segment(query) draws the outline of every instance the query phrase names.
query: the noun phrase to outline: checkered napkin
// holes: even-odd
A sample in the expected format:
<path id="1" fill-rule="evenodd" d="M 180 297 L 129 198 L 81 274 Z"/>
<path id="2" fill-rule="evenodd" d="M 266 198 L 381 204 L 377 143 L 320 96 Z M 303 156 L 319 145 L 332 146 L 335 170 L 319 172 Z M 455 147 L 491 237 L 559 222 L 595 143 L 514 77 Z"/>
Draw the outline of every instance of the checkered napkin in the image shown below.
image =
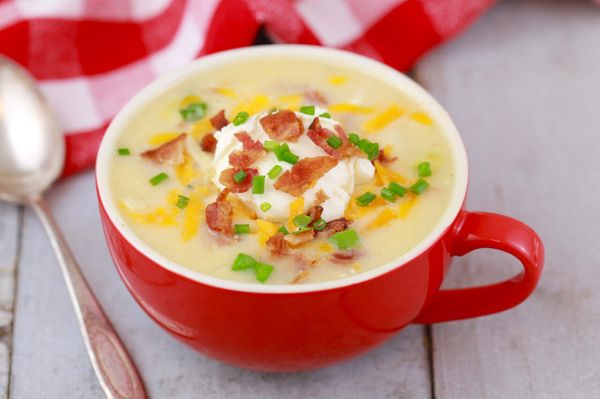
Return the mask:
<path id="1" fill-rule="evenodd" d="M 0 0 L 0 52 L 24 66 L 40 81 L 42 89 L 57 112 L 66 134 L 67 156 L 64 173 L 68 175 L 93 165 L 97 148 L 102 135 L 111 119 L 127 100 L 150 81 L 202 55 L 252 44 L 261 25 L 273 42 L 314 44 L 340 48 L 360 53 L 379 60 L 401 70 L 406 70 L 425 52 L 459 31 L 492 4 L 493 0 L 132 0 Z"/>

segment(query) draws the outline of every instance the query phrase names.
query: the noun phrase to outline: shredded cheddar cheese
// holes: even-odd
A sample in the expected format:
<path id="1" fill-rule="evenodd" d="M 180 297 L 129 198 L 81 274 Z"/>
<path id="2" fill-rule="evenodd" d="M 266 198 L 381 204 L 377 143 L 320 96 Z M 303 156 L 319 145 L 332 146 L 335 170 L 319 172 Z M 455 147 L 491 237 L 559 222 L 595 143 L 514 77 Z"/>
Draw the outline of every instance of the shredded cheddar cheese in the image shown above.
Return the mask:
<path id="1" fill-rule="evenodd" d="M 236 98 L 237 96 L 235 92 L 231 89 L 223 87 L 218 87 L 214 89 L 215 92 L 221 95 L 233 98 Z"/>
<path id="2" fill-rule="evenodd" d="M 392 105 L 382 112 L 371 119 L 365 122 L 362 126 L 363 131 L 370 133 L 377 131 L 382 129 L 395 120 L 400 117 L 404 114 L 404 110 L 395 105 Z"/>
<path id="3" fill-rule="evenodd" d="M 190 131 L 190 134 L 194 139 L 198 140 L 207 134 L 213 131 L 214 128 L 208 118 L 204 118 L 192 124 Z"/>
<path id="4" fill-rule="evenodd" d="M 303 213 L 304 207 L 304 197 L 298 197 L 292 201 L 289 206 L 289 218 L 287 224 L 287 228 L 290 232 L 295 229 L 295 224 L 294 226 L 293 221 L 294 217 L 302 213 Z"/>
<path id="5" fill-rule="evenodd" d="M 269 238 L 277 233 L 279 227 L 275 224 L 262 219 L 256 219 L 257 231 L 257 237 L 259 244 L 264 247 Z"/>
<path id="6" fill-rule="evenodd" d="M 381 227 L 387 224 L 392 220 L 398 218 L 398 213 L 393 209 L 388 207 L 382 210 L 372 221 L 367 224 L 366 229 L 369 230 L 373 230 Z"/>
<path id="7" fill-rule="evenodd" d="M 359 206 L 355 199 L 361 195 L 358 194 L 352 196 L 345 210 L 344 215 L 345 219 L 354 220 L 363 217 L 368 214 L 376 210 L 381 206 L 388 203 L 382 198 L 378 196 L 376 199 L 367 206 Z M 367 187 L 359 191 L 360 194 L 362 194 L 368 191 L 377 192 L 377 190 L 371 187 Z"/>
<path id="8" fill-rule="evenodd" d="M 234 214 L 239 216 L 243 216 L 247 217 L 251 219 L 256 219 L 257 217 L 256 213 L 249 208 L 245 203 L 235 196 L 228 196 L 228 201 L 232 204 Z"/>
<path id="9" fill-rule="evenodd" d="M 200 173 L 196 168 L 193 160 L 189 154 L 186 151 L 184 154 L 184 162 L 175 168 L 175 174 L 180 183 L 184 185 L 188 185 L 198 177 Z"/>
<path id="10" fill-rule="evenodd" d="M 252 115 L 261 111 L 267 110 L 271 105 L 269 97 L 265 95 L 257 95 L 250 100 L 241 103 L 236 106 L 231 115 L 234 116 L 239 112 L 243 111 L 247 112 Z"/>
<path id="11" fill-rule="evenodd" d="M 193 95 L 188 95 L 181 100 L 180 104 L 180 108 L 184 108 L 190 105 L 190 104 L 197 103 L 201 101 L 200 97 Z"/>
<path id="12" fill-rule="evenodd" d="M 290 109 L 294 111 L 298 111 L 302 103 L 302 96 L 299 94 L 294 94 L 290 95 L 283 95 L 278 98 L 277 102 L 280 108 L 285 109 Z"/>
<path id="13" fill-rule="evenodd" d="M 332 112 L 343 113 L 350 113 L 361 114 L 370 113 L 375 110 L 371 107 L 363 106 L 355 104 L 349 103 L 339 103 L 337 104 L 333 104 L 328 107 L 328 110 Z"/>
<path id="14" fill-rule="evenodd" d="M 205 216 L 203 203 L 201 199 L 201 194 L 202 190 L 196 190 L 189 196 L 189 201 L 183 212 L 183 222 L 180 234 L 183 241 L 188 241 L 196 235 L 199 229 L 200 224 L 204 217 Z"/>
<path id="15" fill-rule="evenodd" d="M 415 112 L 410 115 L 411 119 L 421 124 L 426 125 L 431 125 L 434 123 L 433 122 L 430 117 L 426 114 L 422 112 Z"/>
<path id="16" fill-rule="evenodd" d="M 410 195 L 410 196 L 407 200 L 400 204 L 399 208 L 398 209 L 398 218 L 403 219 L 407 217 L 409 213 L 416 204 L 418 200 L 419 197 L 415 195 Z"/>
<path id="17" fill-rule="evenodd" d="M 387 186 L 390 182 L 394 181 L 400 184 L 406 184 L 407 180 L 404 176 L 384 166 L 377 160 L 375 160 L 374 164 L 376 172 L 376 177 L 378 180 L 379 185 L 383 185 Z"/>
<path id="18" fill-rule="evenodd" d="M 170 141 L 174 139 L 182 133 L 180 132 L 166 132 L 162 133 L 156 134 L 149 138 L 148 143 L 152 145 L 161 145 Z"/>
<path id="19" fill-rule="evenodd" d="M 340 75 L 334 75 L 329 78 L 329 83 L 336 86 L 340 86 L 346 83 L 348 79 L 348 77 Z"/>
<path id="20" fill-rule="evenodd" d="M 122 201 L 118 205 L 124 212 L 124 213 L 137 222 L 143 224 L 155 225 L 163 227 L 176 225 L 177 223 L 176 217 L 178 213 L 179 209 L 175 207 L 160 207 L 148 212 L 138 212 L 131 209 Z"/>
<path id="21" fill-rule="evenodd" d="M 324 243 L 319 244 L 318 248 L 321 252 L 326 253 L 330 253 L 334 251 L 334 249 L 332 245 L 327 242 L 322 242 Z"/>

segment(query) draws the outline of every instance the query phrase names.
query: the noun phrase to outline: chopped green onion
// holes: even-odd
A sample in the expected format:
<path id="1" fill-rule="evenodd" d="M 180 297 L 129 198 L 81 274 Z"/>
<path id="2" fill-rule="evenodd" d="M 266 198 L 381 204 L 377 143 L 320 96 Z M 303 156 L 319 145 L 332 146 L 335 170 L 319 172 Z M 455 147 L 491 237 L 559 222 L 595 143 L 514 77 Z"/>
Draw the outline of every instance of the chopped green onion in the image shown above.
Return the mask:
<path id="1" fill-rule="evenodd" d="M 388 187 L 394 194 L 400 197 L 405 197 L 403 196 L 407 193 L 408 189 L 395 182 L 391 182 Z"/>
<path id="2" fill-rule="evenodd" d="M 327 223 L 324 219 L 319 219 L 313 223 L 313 229 L 317 231 L 321 231 L 326 227 Z"/>
<path id="3" fill-rule="evenodd" d="M 322 113 L 318 116 L 321 117 L 331 119 L 331 114 L 329 112 L 325 112 L 323 113 Z"/>
<path id="4" fill-rule="evenodd" d="M 274 267 L 268 264 L 257 262 L 254 267 L 255 269 L 256 277 L 259 282 L 264 283 L 269 277 L 274 269 Z"/>
<path id="5" fill-rule="evenodd" d="M 195 102 L 197 103 L 192 103 L 183 108 L 179 110 L 182 117 L 185 121 L 194 121 L 203 118 L 205 115 L 208 107 L 206 103 L 202 102 Z"/>
<path id="6" fill-rule="evenodd" d="M 339 137 L 332 135 L 327 140 L 327 144 L 334 149 L 337 149 L 341 147 L 342 143 L 342 141 Z"/>
<path id="7" fill-rule="evenodd" d="M 418 195 L 422 194 L 429 186 L 429 184 L 423 179 L 421 178 L 411 186 L 410 189 L 412 192 Z"/>
<path id="8" fill-rule="evenodd" d="M 359 237 L 355 230 L 351 229 L 348 229 L 341 232 L 332 235 L 329 239 L 337 248 L 343 250 L 351 248 L 357 245 L 359 241 Z"/>
<path id="9" fill-rule="evenodd" d="M 236 173 L 235 173 L 233 178 L 236 183 L 241 183 L 246 180 L 247 174 L 244 170 L 241 170 Z"/>
<path id="10" fill-rule="evenodd" d="M 381 197 L 382 197 L 389 202 L 393 202 L 392 203 L 396 201 L 396 196 L 392 190 L 388 188 L 383 188 L 381 191 Z"/>
<path id="11" fill-rule="evenodd" d="M 252 193 L 255 194 L 263 194 L 265 189 L 265 176 L 263 175 L 257 175 L 253 177 L 252 186 Z"/>
<path id="12" fill-rule="evenodd" d="M 178 195 L 178 199 L 176 205 L 178 208 L 183 209 L 187 206 L 189 202 L 189 198 L 182 195 Z"/>
<path id="13" fill-rule="evenodd" d="M 315 106 L 311 105 L 307 106 L 301 106 L 299 111 L 302 113 L 309 115 L 314 115 L 315 113 Z"/>
<path id="14" fill-rule="evenodd" d="M 152 185 L 155 186 L 159 184 L 165 180 L 169 177 L 166 173 L 162 172 L 160 173 L 149 180 Z"/>
<path id="15" fill-rule="evenodd" d="M 260 205 L 260 208 L 262 212 L 266 212 L 271 208 L 271 204 L 267 202 L 265 202 Z"/>
<path id="16" fill-rule="evenodd" d="M 118 151 L 118 155 L 125 156 L 131 155 L 130 154 L 130 150 L 127 148 L 119 148 Z"/>
<path id="17" fill-rule="evenodd" d="M 276 149 L 280 145 L 278 142 L 269 140 L 265 140 L 263 144 L 263 148 L 268 151 L 271 151 Z"/>
<path id="18" fill-rule="evenodd" d="M 356 202 L 358 206 L 363 206 L 363 207 L 368 205 L 376 199 L 376 195 L 370 192 L 367 192 L 362 195 L 356 198 Z"/>
<path id="19" fill-rule="evenodd" d="M 417 168 L 419 177 L 427 177 L 432 175 L 432 173 L 430 167 L 430 163 L 426 161 L 424 162 L 419 163 Z"/>
<path id="20" fill-rule="evenodd" d="M 275 154 L 280 161 L 284 161 L 291 164 L 295 164 L 298 160 L 299 158 L 300 157 L 292 153 L 287 143 L 286 143 L 282 145 L 281 145 L 276 149 L 274 150 Z"/>
<path id="21" fill-rule="evenodd" d="M 359 135 L 355 133 L 350 133 L 348 137 L 350 142 L 354 145 L 357 146 L 360 140 L 360 139 Z"/>
<path id="22" fill-rule="evenodd" d="M 249 117 L 249 116 L 248 112 L 242 111 L 241 111 L 235 116 L 233 120 L 233 124 L 236 126 L 238 126 L 246 122 Z"/>
<path id="23" fill-rule="evenodd" d="M 255 267 L 257 263 L 257 261 L 252 257 L 243 253 L 239 253 L 234 262 L 232 266 L 232 270 L 237 271 L 244 270 Z"/>
<path id="24" fill-rule="evenodd" d="M 250 228 L 249 224 L 235 224 L 234 226 L 234 230 L 235 234 L 246 234 L 250 233 Z"/>
<path id="25" fill-rule="evenodd" d="M 302 228 L 306 228 L 311 221 L 312 219 L 310 216 L 302 214 L 298 215 L 293 218 L 293 223 L 297 226 Z"/>
<path id="26" fill-rule="evenodd" d="M 280 165 L 276 165 L 271 168 L 267 174 L 269 178 L 273 180 L 279 176 L 283 169 Z"/>
<path id="27" fill-rule="evenodd" d="M 285 226 L 283 224 L 278 230 L 278 232 L 280 232 L 284 234 L 285 235 L 289 234 L 289 232 Z"/>
<path id="28" fill-rule="evenodd" d="M 379 144 L 377 143 L 370 142 L 370 141 L 366 139 L 362 139 L 358 141 L 357 147 L 360 149 L 368 156 L 369 160 L 373 160 L 376 159 L 379 154 Z"/>

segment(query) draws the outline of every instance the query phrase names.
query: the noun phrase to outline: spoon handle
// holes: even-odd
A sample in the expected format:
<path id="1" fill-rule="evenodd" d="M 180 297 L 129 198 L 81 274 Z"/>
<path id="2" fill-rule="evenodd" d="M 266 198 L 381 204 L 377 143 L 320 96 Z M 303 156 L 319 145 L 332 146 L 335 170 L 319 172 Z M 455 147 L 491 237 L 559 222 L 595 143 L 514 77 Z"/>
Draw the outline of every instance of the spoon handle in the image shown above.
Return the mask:
<path id="1" fill-rule="evenodd" d="M 81 329 L 90 359 L 98 379 L 107 397 L 111 399 L 124 398 L 147 398 L 145 388 L 138 372 L 126 349 L 100 306 L 59 229 L 44 199 L 40 197 L 31 201 L 31 205 L 40 219 L 48 235 L 60 265 Z"/>

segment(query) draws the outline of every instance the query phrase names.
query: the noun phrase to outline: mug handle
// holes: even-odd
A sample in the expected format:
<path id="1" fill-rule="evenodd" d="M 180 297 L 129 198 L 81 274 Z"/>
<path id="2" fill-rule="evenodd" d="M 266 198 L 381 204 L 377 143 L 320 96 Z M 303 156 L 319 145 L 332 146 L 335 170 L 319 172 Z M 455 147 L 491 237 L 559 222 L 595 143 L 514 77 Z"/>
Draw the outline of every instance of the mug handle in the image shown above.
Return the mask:
<path id="1" fill-rule="evenodd" d="M 544 258 L 544 247 L 539 237 L 530 227 L 515 219 L 494 213 L 464 211 L 458 224 L 456 240 L 451 251 L 451 256 L 461 256 L 480 248 L 490 248 L 500 250 L 510 254 L 517 258 L 522 264 L 524 270 L 512 278 L 502 282 L 490 285 L 460 289 L 441 290 L 434 294 L 414 322 L 427 324 L 476 317 L 504 311 L 521 303 L 533 292 L 539 280 L 543 268 Z"/>

